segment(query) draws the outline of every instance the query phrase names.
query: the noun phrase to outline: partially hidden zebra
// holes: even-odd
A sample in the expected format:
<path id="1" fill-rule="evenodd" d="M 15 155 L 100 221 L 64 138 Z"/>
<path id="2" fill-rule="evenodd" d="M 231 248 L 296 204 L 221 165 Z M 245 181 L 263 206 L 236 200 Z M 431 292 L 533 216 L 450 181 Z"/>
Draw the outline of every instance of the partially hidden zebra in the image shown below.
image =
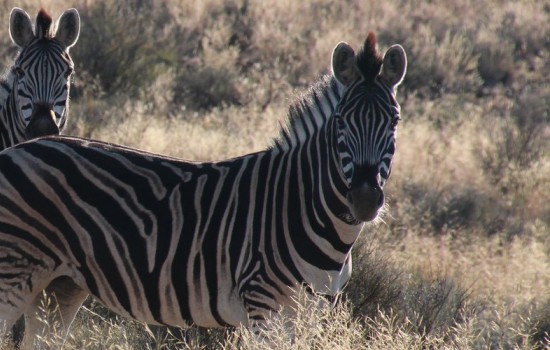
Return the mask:
<path id="1" fill-rule="evenodd" d="M 20 47 L 20 51 L 14 62 L 0 82 L 0 150 L 35 137 L 60 133 L 65 125 L 68 116 L 70 79 L 74 69 L 74 65 L 68 51 L 77 41 L 80 29 L 80 19 L 76 9 L 68 9 L 60 17 L 56 25 L 52 27 L 52 19 L 43 9 L 38 12 L 34 29 L 29 15 L 23 10 L 15 7 L 11 12 L 9 22 L 9 30 L 12 41 Z"/>
<path id="2" fill-rule="evenodd" d="M 83 301 L 89 293 L 116 313 L 151 324 L 182 326 L 191 323 L 206 327 L 237 326 L 264 327 L 271 314 L 291 303 L 292 290 L 303 285 L 321 293 L 333 294 L 340 290 L 351 272 L 350 251 L 365 222 L 375 220 L 384 204 L 383 187 L 389 177 L 395 148 L 395 134 L 400 115 L 400 107 L 396 100 L 396 89 L 406 73 L 406 54 L 400 45 L 391 46 L 382 58 L 377 51 L 375 35 L 370 33 L 358 55 L 347 43 L 341 43 L 334 49 L 332 61 L 333 77 L 325 77 L 289 108 L 288 122 L 267 150 L 217 162 L 190 162 L 87 139 L 59 136 L 40 138 L 0 152 L 0 319 L 7 328 L 24 312 L 27 330 L 24 343 L 31 348 L 33 335 L 43 327 L 34 316 L 43 290 L 57 295 L 60 319 L 66 331 Z"/>

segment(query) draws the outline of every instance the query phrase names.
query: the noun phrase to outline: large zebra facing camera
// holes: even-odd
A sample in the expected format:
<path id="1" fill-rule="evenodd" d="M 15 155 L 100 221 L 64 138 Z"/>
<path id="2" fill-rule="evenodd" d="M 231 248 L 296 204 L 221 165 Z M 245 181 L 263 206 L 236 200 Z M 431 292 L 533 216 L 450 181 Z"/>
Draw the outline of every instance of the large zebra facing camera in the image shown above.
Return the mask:
<path id="1" fill-rule="evenodd" d="M 405 75 L 407 63 L 404 49 L 399 44 L 390 47 L 383 58 L 377 52 L 375 35 L 370 32 L 360 52 L 356 55 L 353 49 L 346 43 L 342 42 L 334 49 L 332 67 L 334 75 L 347 89 L 334 115 L 338 125 L 337 138 L 341 166 L 349 188 L 347 195 L 348 202 L 352 216 L 359 221 L 370 221 L 376 218 L 380 209 L 384 204 L 383 186 L 390 175 L 393 156 L 395 151 L 395 132 L 400 116 L 400 107 L 395 98 L 396 88 L 402 81 Z"/>
<path id="2" fill-rule="evenodd" d="M 218 162 L 194 162 L 157 155 L 130 148 L 87 139 L 57 136 L 39 138 L 0 152 L 0 189 L 0 329 L 7 329 L 24 312 L 26 329 L 23 347 L 38 346 L 44 325 L 35 315 L 40 311 L 42 292 L 58 296 L 50 311 L 63 327 L 58 334 L 65 335 L 81 303 L 90 293 L 115 313 L 151 324 L 181 326 L 193 323 L 203 327 L 248 326 L 255 329 L 268 327 L 267 321 L 273 314 L 295 310 L 295 291 L 304 285 L 317 292 L 336 295 L 351 276 L 351 249 L 363 227 L 363 222 L 375 219 L 384 201 L 382 189 L 390 174 L 399 110 L 394 91 L 405 75 L 406 57 L 400 45 L 390 48 L 383 59 L 379 58 L 372 33 L 357 55 L 348 44 L 338 44 L 333 55 L 333 75 L 323 77 L 289 108 L 287 121 L 269 147 L 265 150 Z"/>
<path id="3" fill-rule="evenodd" d="M 1 140 L 4 148 L 25 140 L 46 135 L 59 134 L 65 126 L 68 113 L 70 79 L 75 67 L 68 51 L 77 41 L 80 29 L 80 18 L 76 9 L 67 9 L 54 25 L 52 18 L 43 9 L 38 12 L 34 28 L 30 17 L 25 11 L 19 8 L 15 8 L 11 11 L 9 23 L 9 30 L 12 41 L 20 47 L 20 51 L 2 86 L 4 90 L 3 95 L 7 97 L 2 110 L 2 121 L 7 127 L 2 129 Z"/>

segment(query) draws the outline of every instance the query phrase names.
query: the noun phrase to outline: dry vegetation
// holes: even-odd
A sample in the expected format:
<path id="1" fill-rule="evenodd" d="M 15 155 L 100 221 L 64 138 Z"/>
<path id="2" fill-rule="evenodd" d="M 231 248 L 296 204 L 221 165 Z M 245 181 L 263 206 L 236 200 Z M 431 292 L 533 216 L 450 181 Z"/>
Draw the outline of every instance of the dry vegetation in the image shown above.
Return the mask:
<path id="1" fill-rule="evenodd" d="M 358 46 L 369 29 L 376 32 L 382 49 L 399 42 L 406 48 L 410 68 L 398 95 L 403 109 L 393 175 L 387 187 L 389 205 L 382 224 L 367 227 L 354 251 L 354 273 L 340 304 L 334 311 L 313 300 L 303 300 L 296 320 L 275 319 L 269 341 L 278 348 L 313 349 L 539 349 L 549 346 L 550 313 L 550 4 L 547 0 L 359 1 L 166 0 L 74 1 L 82 17 L 81 37 L 72 52 L 76 64 L 69 134 L 86 136 L 194 160 L 219 159 L 263 149 L 274 135 L 292 97 L 327 71 L 332 48 L 342 39 Z M 65 349 L 156 349 L 263 348 L 245 330 L 181 330 L 147 329 L 142 325 L 115 317 L 93 302 L 88 302 L 78 315 Z M 7 32 L 7 17 L 12 6 L 19 6 L 34 14 L 40 1 L 1 2 L 0 8 L 3 19 L 0 52 L 4 65 L 15 53 Z M 55 16 L 72 2 L 44 4 Z M 294 336 L 291 341 L 282 326 L 291 323 Z M 44 342 L 56 341 L 54 327 Z"/>

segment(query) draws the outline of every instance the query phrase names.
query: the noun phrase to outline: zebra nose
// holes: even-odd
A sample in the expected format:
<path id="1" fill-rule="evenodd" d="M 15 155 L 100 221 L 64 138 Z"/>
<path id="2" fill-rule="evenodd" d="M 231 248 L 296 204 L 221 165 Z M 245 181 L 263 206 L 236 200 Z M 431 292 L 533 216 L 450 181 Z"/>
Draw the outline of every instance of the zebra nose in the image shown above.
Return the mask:
<path id="1" fill-rule="evenodd" d="M 58 134 L 60 133 L 59 127 L 57 125 L 55 121 L 56 119 L 55 112 L 48 106 L 44 104 L 36 104 L 33 109 L 29 124 L 26 126 L 25 131 L 27 139 L 30 139 L 42 136 Z"/>
<path id="2" fill-rule="evenodd" d="M 379 186 L 373 186 L 366 184 L 365 185 L 350 189 L 347 196 L 348 201 L 350 206 L 351 212 L 355 219 L 361 221 L 372 221 L 377 217 L 380 209 L 384 204 L 384 194 L 382 188 Z"/>

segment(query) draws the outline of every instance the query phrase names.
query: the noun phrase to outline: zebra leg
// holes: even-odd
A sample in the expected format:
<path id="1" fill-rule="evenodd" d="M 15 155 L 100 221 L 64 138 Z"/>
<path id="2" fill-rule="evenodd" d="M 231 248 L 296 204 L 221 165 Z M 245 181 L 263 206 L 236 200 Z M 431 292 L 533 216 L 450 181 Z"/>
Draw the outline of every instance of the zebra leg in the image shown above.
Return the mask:
<path id="1" fill-rule="evenodd" d="M 24 334 L 24 330 L 25 324 L 24 317 L 20 317 L 16 322 L 13 327 L 12 330 L 12 340 L 16 347 L 19 347 L 23 338 Z"/>
<path id="2" fill-rule="evenodd" d="M 17 320 L 22 314 L 23 307 L 18 307 L 14 304 L 7 304 L 2 300 L 0 303 L 0 341 L 2 341 L 6 335 L 10 330 L 13 326 Z"/>
<path id="3" fill-rule="evenodd" d="M 33 252 L 31 253 L 25 250 L 24 244 L 18 245 L 6 240 L 6 242 L 0 238 L 0 337 L 3 338 L 12 328 L 15 323 L 24 313 L 28 306 L 50 281 L 51 270 L 49 261 L 36 259 Z"/>
<path id="4" fill-rule="evenodd" d="M 47 344 L 41 344 L 40 339 L 36 339 L 36 335 L 49 336 L 49 340 L 55 342 L 50 347 L 57 348 L 62 347 L 65 341 L 70 326 L 80 307 L 86 298 L 88 293 L 74 283 L 71 278 L 63 276 L 52 281 L 44 291 L 44 293 L 38 295 L 25 313 L 25 334 L 22 345 L 22 349 L 30 349 L 34 347 L 41 348 L 48 348 Z M 54 339 L 50 338 L 54 335 Z"/>

